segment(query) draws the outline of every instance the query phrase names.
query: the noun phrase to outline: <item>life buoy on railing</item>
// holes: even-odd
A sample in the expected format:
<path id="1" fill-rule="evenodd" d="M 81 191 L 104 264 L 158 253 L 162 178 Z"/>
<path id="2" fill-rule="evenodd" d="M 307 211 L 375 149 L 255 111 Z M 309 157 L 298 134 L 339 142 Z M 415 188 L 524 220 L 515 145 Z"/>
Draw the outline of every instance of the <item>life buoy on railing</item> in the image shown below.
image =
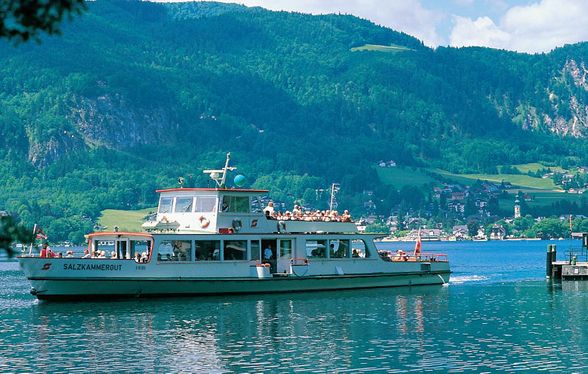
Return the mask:
<path id="1" fill-rule="evenodd" d="M 204 216 L 200 216 L 200 218 L 199 219 L 201 228 L 207 228 L 210 224 L 210 220 L 208 219 Z"/>
<path id="2" fill-rule="evenodd" d="M 234 219 L 232 222 L 232 226 L 235 231 L 236 232 L 240 231 L 240 230 L 242 227 L 242 221 L 237 219 Z"/>

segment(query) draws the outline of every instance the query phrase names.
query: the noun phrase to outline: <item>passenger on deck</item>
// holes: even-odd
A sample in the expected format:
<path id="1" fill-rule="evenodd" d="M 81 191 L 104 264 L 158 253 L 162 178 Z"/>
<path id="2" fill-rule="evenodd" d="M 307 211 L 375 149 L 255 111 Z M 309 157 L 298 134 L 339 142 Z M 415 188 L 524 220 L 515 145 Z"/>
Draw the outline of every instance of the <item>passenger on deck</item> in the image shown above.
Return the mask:
<path id="1" fill-rule="evenodd" d="M 72 250 L 68 250 L 66 253 L 66 257 L 69 258 L 75 257 L 74 256 L 74 254 Z"/>
<path id="2" fill-rule="evenodd" d="M 351 222 L 351 216 L 348 210 L 344 210 L 344 212 L 342 216 L 341 217 L 341 221 L 344 222 Z"/>
<path id="3" fill-rule="evenodd" d="M 40 253 L 40 257 L 52 258 L 56 256 L 55 255 L 49 246 L 47 242 L 45 242 L 42 247 L 42 249 Z"/>
<path id="4" fill-rule="evenodd" d="M 269 201 L 267 206 L 263 211 L 267 218 L 274 217 L 274 205 L 273 201 Z"/>
<path id="5" fill-rule="evenodd" d="M 111 254 L 111 259 L 117 259 L 117 253 L 114 251 L 112 251 Z"/>

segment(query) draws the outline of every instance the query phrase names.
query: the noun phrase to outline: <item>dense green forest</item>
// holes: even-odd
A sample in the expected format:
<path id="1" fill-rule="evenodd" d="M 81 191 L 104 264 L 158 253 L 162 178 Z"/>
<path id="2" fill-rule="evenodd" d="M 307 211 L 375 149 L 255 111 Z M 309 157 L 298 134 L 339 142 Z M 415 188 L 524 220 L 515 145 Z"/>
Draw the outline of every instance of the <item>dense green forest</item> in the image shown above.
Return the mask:
<path id="1" fill-rule="evenodd" d="M 156 205 L 155 188 L 176 185 L 177 176 L 192 177 L 192 184 L 207 185 L 201 169 L 220 166 L 228 150 L 250 186 L 273 189 L 273 198 L 290 203 L 297 199 L 317 207 L 327 201 L 316 192 L 334 182 L 341 182 L 340 202 L 359 214 L 363 211 L 361 191 L 374 190 L 388 212 L 401 204 L 417 207 L 425 203 L 427 193 L 380 184 L 374 166 L 380 160 L 393 160 L 401 166 L 440 168 L 455 173 L 496 173 L 496 166 L 539 161 L 567 167 L 588 165 L 588 108 L 588 89 L 582 75 L 588 51 L 588 44 L 567 45 L 548 54 L 528 55 L 482 48 L 428 48 L 415 38 L 349 15 L 314 16 L 218 3 L 159 4 L 128 1 L 100 1 L 88 3 L 88 12 L 63 26 L 63 36 L 43 38 L 40 44 L 0 44 L 0 210 L 7 210 L 29 225 L 39 223 L 54 239 L 79 241 L 92 229 L 102 209 L 137 209 Z M 360 48 L 365 45 L 396 46 L 392 48 Z"/>

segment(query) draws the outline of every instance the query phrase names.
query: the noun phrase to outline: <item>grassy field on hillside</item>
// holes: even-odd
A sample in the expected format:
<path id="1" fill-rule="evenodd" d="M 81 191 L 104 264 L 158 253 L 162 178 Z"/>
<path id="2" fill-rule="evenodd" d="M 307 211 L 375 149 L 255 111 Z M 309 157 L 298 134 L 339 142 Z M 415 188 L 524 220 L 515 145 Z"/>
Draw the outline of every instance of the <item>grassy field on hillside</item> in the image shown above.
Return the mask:
<path id="1" fill-rule="evenodd" d="M 412 51 L 412 49 L 405 47 L 397 45 L 391 44 L 393 45 L 382 45 L 366 44 L 359 47 L 350 48 L 352 52 L 363 51 L 375 51 L 380 52 L 395 53 L 408 51 Z"/>
<path id="2" fill-rule="evenodd" d="M 541 169 L 549 169 L 556 172 L 563 172 L 567 171 L 557 165 L 556 167 L 548 166 L 544 165 L 540 163 L 529 163 L 525 164 L 519 164 L 507 165 L 518 169 L 521 173 L 525 174 L 529 172 L 535 172 Z M 500 165 L 503 166 L 508 166 L 506 165 Z"/>
<path id="3" fill-rule="evenodd" d="M 406 185 L 422 186 L 436 181 L 433 177 L 418 169 L 403 168 L 399 167 L 385 168 L 377 167 L 376 170 L 381 183 L 394 186 L 396 189 L 400 189 Z"/>
<path id="4" fill-rule="evenodd" d="M 464 183 L 464 179 L 468 179 L 473 181 L 478 180 L 484 180 L 499 183 L 503 181 L 509 182 L 515 186 L 518 186 L 522 188 L 539 189 L 546 190 L 558 190 L 561 188 L 554 184 L 553 180 L 549 179 L 537 178 L 526 175 L 510 174 L 455 174 L 442 170 L 436 169 L 435 172 L 447 178 L 453 179 L 457 182 Z"/>
<path id="5" fill-rule="evenodd" d="M 101 226 L 106 227 L 105 231 L 113 231 L 115 226 L 119 226 L 119 231 L 142 231 L 141 227 L 144 217 L 151 212 L 155 212 L 157 208 L 154 207 L 135 211 L 118 210 L 108 209 L 102 211 L 99 223 Z"/>
<path id="6" fill-rule="evenodd" d="M 521 189 L 520 191 L 527 193 L 532 196 L 533 200 L 526 203 L 530 206 L 535 207 L 539 207 L 548 206 L 557 201 L 562 200 L 567 200 L 571 202 L 575 202 L 579 204 L 581 200 L 584 195 L 578 194 L 574 194 L 562 192 L 554 191 L 545 191 L 535 190 Z M 520 190 L 510 190 L 509 192 L 514 195 Z"/>

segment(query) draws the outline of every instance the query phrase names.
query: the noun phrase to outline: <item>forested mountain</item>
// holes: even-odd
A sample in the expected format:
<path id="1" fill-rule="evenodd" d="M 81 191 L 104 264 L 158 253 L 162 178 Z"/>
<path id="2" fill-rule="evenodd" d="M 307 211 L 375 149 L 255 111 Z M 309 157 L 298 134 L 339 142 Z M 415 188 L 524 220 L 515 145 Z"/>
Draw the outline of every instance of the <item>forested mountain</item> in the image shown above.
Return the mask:
<path id="1" fill-rule="evenodd" d="M 588 164 L 588 119 L 587 44 L 567 45 L 548 54 L 528 55 L 483 48 L 428 48 L 414 38 L 349 15 L 315 16 L 216 3 L 157 4 L 127 1 L 100 1 L 88 3 L 88 12 L 65 26 L 61 37 L 45 38 L 40 44 L 0 45 L 0 210 L 15 212 L 28 224 L 39 223 L 57 233 L 72 232 L 74 241 L 91 228 L 100 210 L 107 208 L 137 208 L 155 205 L 154 188 L 174 185 L 177 177 L 194 174 L 195 183 L 206 184 L 201 168 L 220 166 L 228 150 L 251 186 L 281 189 L 275 197 L 290 202 L 295 196 L 316 204 L 316 190 L 334 182 L 342 182 L 341 200 L 359 209 L 356 193 L 379 187 L 373 167 L 378 160 L 394 160 L 401 165 L 438 167 L 455 172 L 493 172 L 498 164 L 544 161 L 566 166 Z"/>

